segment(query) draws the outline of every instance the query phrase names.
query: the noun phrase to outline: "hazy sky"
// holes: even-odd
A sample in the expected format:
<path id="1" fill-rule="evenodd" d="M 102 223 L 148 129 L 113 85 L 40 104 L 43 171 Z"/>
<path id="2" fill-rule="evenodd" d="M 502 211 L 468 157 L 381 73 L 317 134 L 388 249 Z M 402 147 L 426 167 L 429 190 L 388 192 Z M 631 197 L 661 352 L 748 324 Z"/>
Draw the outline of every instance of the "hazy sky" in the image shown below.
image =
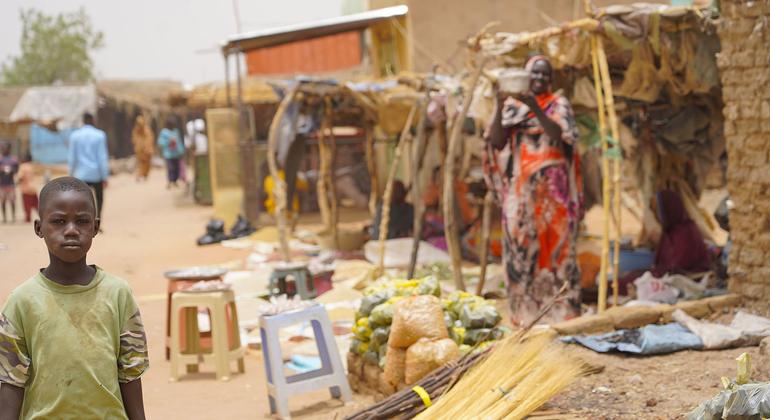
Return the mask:
<path id="1" fill-rule="evenodd" d="M 0 60 L 4 62 L 8 56 L 18 54 L 21 25 L 19 18 L 19 9 L 33 7 L 50 13 L 75 10 L 82 5 L 91 17 L 96 28 L 104 32 L 106 46 L 95 54 L 97 77 L 102 78 L 118 78 L 141 79 L 160 78 L 180 80 L 186 83 L 196 83 L 224 78 L 223 59 L 216 49 L 223 39 L 237 32 L 232 0 L 134 0 L 130 1 L 100 0 L 0 0 Z M 305 21 L 333 17 L 341 14 L 342 0 L 235 0 L 239 6 L 242 31 L 262 29 Z"/>

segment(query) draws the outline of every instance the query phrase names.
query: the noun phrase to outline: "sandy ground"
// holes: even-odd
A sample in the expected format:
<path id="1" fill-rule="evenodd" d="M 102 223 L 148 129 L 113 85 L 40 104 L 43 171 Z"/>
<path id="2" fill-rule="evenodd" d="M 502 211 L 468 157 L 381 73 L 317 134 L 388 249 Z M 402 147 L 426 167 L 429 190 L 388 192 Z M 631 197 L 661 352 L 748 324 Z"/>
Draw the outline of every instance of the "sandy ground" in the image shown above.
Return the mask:
<path id="1" fill-rule="evenodd" d="M 88 260 L 129 281 L 140 305 L 149 339 L 151 367 L 143 379 L 148 418 L 216 419 L 220 418 L 269 418 L 264 377 L 260 352 L 250 352 L 246 361 L 246 374 L 233 376 L 229 382 L 217 382 L 210 366 L 202 368 L 203 373 L 185 376 L 179 383 L 168 382 L 169 367 L 164 357 L 165 296 L 166 282 L 162 273 L 168 269 L 193 265 L 214 264 L 243 259 L 248 253 L 216 246 L 199 248 L 194 244 L 211 214 L 211 207 L 196 206 L 179 191 L 165 191 L 162 172 L 155 170 L 148 183 L 137 184 L 129 174 L 113 177 L 105 194 L 104 233 L 96 238 Z M 548 408 L 576 417 L 593 418 L 676 418 L 687 412 L 704 399 L 716 394 L 721 376 L 735 376 L 735 359 L 743 350 L 712 352 L 685 352 L 667 356 L 640 358 L 598 355 L 581 350 L 592 363 L 606 366 L 603 373 L 584 378 L 549 404 Z M 11 290 L 48 262 L 45 246 L 33 233 L 31 225 L 19 223 L 0 226 L 0 300 L 5 300 Z M 320 391 L 291 399 L 290 404 L 294 418 L 339 418 L 371 403 L 370 397 L 356 396 L 354 402 L 342 408 L 340 402 L 328 399 L 328 392 Z"/>

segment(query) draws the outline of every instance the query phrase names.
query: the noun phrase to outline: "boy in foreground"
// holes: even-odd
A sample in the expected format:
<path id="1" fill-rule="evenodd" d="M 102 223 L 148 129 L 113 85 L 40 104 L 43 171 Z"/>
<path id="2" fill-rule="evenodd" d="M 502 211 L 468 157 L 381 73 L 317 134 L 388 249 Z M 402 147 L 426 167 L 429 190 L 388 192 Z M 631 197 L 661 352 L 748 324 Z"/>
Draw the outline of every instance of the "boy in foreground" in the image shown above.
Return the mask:
<path id="1" fill-rule="evenodd" d="M 0 315 L 0 419 L 77 418 L 145 419 L 140 378 L 148 367 L 146 337 L 137 306 L 127 283 L 105 272 L 100 267 L 86 264 L 86 257 L 99 226 L 95 202 L 90 187 L 76 178 L 65 177 L 52 180 L 41 190 L 39 204 L 40 219 L 34 222 L 35 233 L 46 242 L 50 260 L 49 265 L 12 292 Z"/>

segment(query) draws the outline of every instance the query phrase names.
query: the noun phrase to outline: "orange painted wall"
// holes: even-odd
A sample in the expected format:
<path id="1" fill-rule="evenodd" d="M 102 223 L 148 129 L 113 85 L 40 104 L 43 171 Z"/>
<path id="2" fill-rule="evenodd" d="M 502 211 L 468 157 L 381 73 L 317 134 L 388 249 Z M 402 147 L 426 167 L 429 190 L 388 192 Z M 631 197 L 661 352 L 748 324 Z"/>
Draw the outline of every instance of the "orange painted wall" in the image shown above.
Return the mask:
<path id="1" fill-rule="evenodd" d="M 247 70 L 249 75 L 291 74 L 302 73 L 318 73 L 350 69 L 358 66 L 362 63 L 361 36 L 360 31 L 354 31 L 337 34 L 249 51 L 246 55 Z"/>

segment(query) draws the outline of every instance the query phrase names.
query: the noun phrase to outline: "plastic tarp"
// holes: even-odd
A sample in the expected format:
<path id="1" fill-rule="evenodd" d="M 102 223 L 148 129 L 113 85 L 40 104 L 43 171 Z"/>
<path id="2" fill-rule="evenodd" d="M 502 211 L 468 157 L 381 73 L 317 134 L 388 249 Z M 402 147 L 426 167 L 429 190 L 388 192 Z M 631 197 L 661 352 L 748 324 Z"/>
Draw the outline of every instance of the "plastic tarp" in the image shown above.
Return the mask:
<path id="1" fill-rule="evenodd" d="M 61 164 L 67 162 L 68 154 L 69 137 L 75 129 L 67 129 L 56 132 L 35 124 L 30 125 L 30 151 L 34 160 L 43 164 Z"/>
<path id="2" fill-rule="evenodd" d="M 745 346 L 756 346 L 764 338 L 770 336 L 770 319 L 752 315 L 742 311 L 737 313 L 729 326 L 698 320 L 688 315 L 683 310 L 676 310 L 673 315 L 673 319 L 685 326 L 700 338 L 704 345 L 704 349 L 721 349 Z"/>
<path id="3" fill-rule="evenodd" d="M 88 112 L 94 113 L 96 109 L 97 95 L 95 87 L 91 85 L 83 86 L 58 86 L 32 87 L 27 89 L 12 111 L 9 118 L 11 122 L 30 121 L 51 122 L 56 121 L 58 130 L 80 126 L 83 113 Z"/>
<path id="4" fill-rule="evenodd" d="M 690 349 L 701 349 L 703 344 L 699 337 L 678 323 L 670 323 L 665 325 L 650 325 L 637 329 L 620 330 L 605 334 L 590 336 L 575 336 L 562 338 L 565 342 L 578 344 L 600 353 L 617 352 L 645 355 L 665 354 Z"/>
<path id="5" fill-rule="evenodd" d="M 770 383 L 759 383 L 740 385 L 735 387 L 721 392 L 712 399 L 701 404 L 687 416 L 687 420 L 710 420 L 733 419 L 749 419 L 770 418 Z"/>

